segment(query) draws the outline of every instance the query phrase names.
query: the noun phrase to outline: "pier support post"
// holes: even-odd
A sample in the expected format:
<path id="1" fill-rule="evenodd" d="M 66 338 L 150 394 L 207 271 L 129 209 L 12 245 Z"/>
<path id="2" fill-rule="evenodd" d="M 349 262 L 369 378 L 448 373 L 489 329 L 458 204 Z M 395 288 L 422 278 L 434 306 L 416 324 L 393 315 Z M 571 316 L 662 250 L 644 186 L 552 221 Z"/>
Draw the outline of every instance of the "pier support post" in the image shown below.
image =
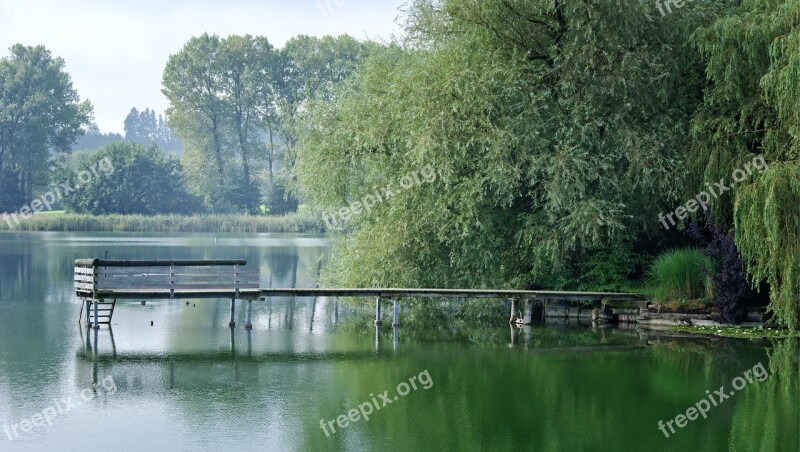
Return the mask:
<path id="1" fill-rule="evenodd" d="M 94 300 L 94 323 L 93 327 L 95 330 L 99 330 L 100 326 L 99 325 L 98 319 L 99 315 L 98 300 Z"/>
<path id="2" fill-rule="evenodd" d="M 400 307 L 398 299 L 394 299 L 393 302 L 393 322 L 392 326 L 396 329 L 399 325 L 399 311 Z"/>
<path id="3" fill-rule="evenodd" d="M 511 312 L 509 322 L 509 324 L 514 324 L 515 318 L 516 320 L 517 304 L 517 299 L 512 297 L 511 302 Z"/>
<path id="4" fill-rule="evenodd" d="M 533 303 L 531 300 L 526 300 L 524 305 L 523 312 L 524 312 L 522 321 L 523 325 L 532 325 Z"/>
<path id="5" fill-rule="evenodd" d="M 87 328 L 88 328 L 92 326 L 91 313 L 91 301 L 88 299 L 85 300 L 86 318 L 85 324 Z"/>
<path id="6" fill-rule="evenodd" d="M 230 305 L 230 318 L 229 327 L 234 328 L 235 328 L 236 324 L 235 319 L 235 309 L 236 299 L 232 297 Z"/>
<path id="7" fill-rule="evenodd" d="M 376 302 L 376 310 L 375 325 L 379 326 L 382 325 L 382 299 L 381 297 L 377 297 Z"/>
<path id="8" fill-rule="evenodd" d="M 248 303 L 247 310 L 247 316 L 245 328 L 248 331 L 253 329 L 252 320 L 253 313 L 252 300 L 248 300 L 247 303 Z"/>

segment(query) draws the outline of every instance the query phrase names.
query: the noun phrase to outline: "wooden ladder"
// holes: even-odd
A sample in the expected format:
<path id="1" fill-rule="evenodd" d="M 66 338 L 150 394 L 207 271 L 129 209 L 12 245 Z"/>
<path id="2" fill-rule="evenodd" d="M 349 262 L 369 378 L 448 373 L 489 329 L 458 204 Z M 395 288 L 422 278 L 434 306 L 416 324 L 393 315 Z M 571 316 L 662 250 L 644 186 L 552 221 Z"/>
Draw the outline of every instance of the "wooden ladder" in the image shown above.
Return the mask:
<path id="1" fill-rule="evenodd" d="M 98 325 L 111 325 L 111 323 L 117 299 L 109 303 L 103 300 L 99 300 L 87 299 L 83 306 L 81 308 L 81 317 L 84 310 L 88 309 L 87 313 L 88 317 L 86 320 L 87 327 L 92 327 L 94 320 L 94 304 L 96 303 L 98 312 L 97 321 Z"/>

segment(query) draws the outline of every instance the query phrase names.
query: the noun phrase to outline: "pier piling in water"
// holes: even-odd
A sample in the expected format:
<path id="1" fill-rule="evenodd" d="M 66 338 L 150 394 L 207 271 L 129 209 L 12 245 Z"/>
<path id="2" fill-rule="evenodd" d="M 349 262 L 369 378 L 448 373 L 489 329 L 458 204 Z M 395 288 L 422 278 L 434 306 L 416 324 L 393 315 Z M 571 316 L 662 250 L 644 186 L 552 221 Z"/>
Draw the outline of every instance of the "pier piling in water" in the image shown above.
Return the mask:
<path id="1" fill-rule="evenodd" d="M 381 297 L 377 297 L 376 302 L 376 308 L 375 325 L 379 326 L 382 325 L 382 299 Z"/>
<path id="2" fill-rule="evenodd" d="M 245 327 L 246 330 L 252 330 L 253 328 L 252 321 L 253 313 L 252 300 L 248 300 L 246 324 Z"/>

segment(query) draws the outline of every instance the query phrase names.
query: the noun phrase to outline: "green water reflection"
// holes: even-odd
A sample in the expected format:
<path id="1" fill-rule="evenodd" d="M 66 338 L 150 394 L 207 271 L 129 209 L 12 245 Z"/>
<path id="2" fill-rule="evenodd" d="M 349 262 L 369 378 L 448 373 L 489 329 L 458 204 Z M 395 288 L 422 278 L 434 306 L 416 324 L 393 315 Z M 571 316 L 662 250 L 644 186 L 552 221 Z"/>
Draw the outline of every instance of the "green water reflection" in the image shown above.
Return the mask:
<path id="1" fill-rule="evenodd" d="M 227 329 L 227 300 L 168 301 L 118 304 L 112 331 L 86 332 L 77 326 L 80 302 L 72 293 L 72 261 L 78 257 L 145 258 L 246 258 L 261 269 L 262 285 L 308 287 L 330 244 L 321 237 L 291 236 L 80 234 L 0 234 L 0 428 L 20 421 L 110 376 L 118 389 L 114 394 L 104 394 L 13 440 L 0 432 L 0 450 L 210 450 L 553 450 L 727 450 L 800 451 L 800 391 L 798 384 L 798 340 L 766 341 L 684 338 L 633 330 L 581 328 L 563 325 L 535 326 L 528 328 L 455 328 L 450 325 L 374 330 L 358 326 L 333 299 L 278 298 L 256 304 L 254 332 Z M 753 383 L 666 439 L 656 424 L 672 418 L 760 362 L 771 372 L 768 381 Z M 416 390 L 328 437 L 320 427 L 320 420 L 332 420 L 387 390 L 394 395 L 398 384 L 427 370 L 433 386 Z"/>

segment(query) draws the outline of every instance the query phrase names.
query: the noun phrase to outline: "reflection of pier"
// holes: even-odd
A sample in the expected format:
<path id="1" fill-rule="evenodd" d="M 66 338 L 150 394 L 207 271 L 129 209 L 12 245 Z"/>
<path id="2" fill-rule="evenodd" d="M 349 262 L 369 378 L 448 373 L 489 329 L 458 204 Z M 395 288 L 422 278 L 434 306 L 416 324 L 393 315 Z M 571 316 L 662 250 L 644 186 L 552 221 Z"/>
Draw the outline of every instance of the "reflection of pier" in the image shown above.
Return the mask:
<path id="1" fill-rule="evenodd" d="M 112 375 L 119 388 L 155 387 L 172 389 L 182 387 L 211 386 L 228 386 L 232 383 L 255 383 L 270 380 L 276 365 L 291 364 L 335 362 L 371 362 L 377 359 L 391 359 L 393 354 L 367 348 L 355 351 L 315 351 L 299 352 L 294 350 L 261 352 L 253 350 L 252 331 L 242 332 L 247 335 L 244 341 L 231 328 L 229 350 L 206 350 L 183 352 L 155 353 L 133 351 L 118 352 L 112 329 L 86 330 L 81 329 L 82 345 L 76 354 L 80 382 L 80 386 L 98 383 L 104 376 Z"/>

